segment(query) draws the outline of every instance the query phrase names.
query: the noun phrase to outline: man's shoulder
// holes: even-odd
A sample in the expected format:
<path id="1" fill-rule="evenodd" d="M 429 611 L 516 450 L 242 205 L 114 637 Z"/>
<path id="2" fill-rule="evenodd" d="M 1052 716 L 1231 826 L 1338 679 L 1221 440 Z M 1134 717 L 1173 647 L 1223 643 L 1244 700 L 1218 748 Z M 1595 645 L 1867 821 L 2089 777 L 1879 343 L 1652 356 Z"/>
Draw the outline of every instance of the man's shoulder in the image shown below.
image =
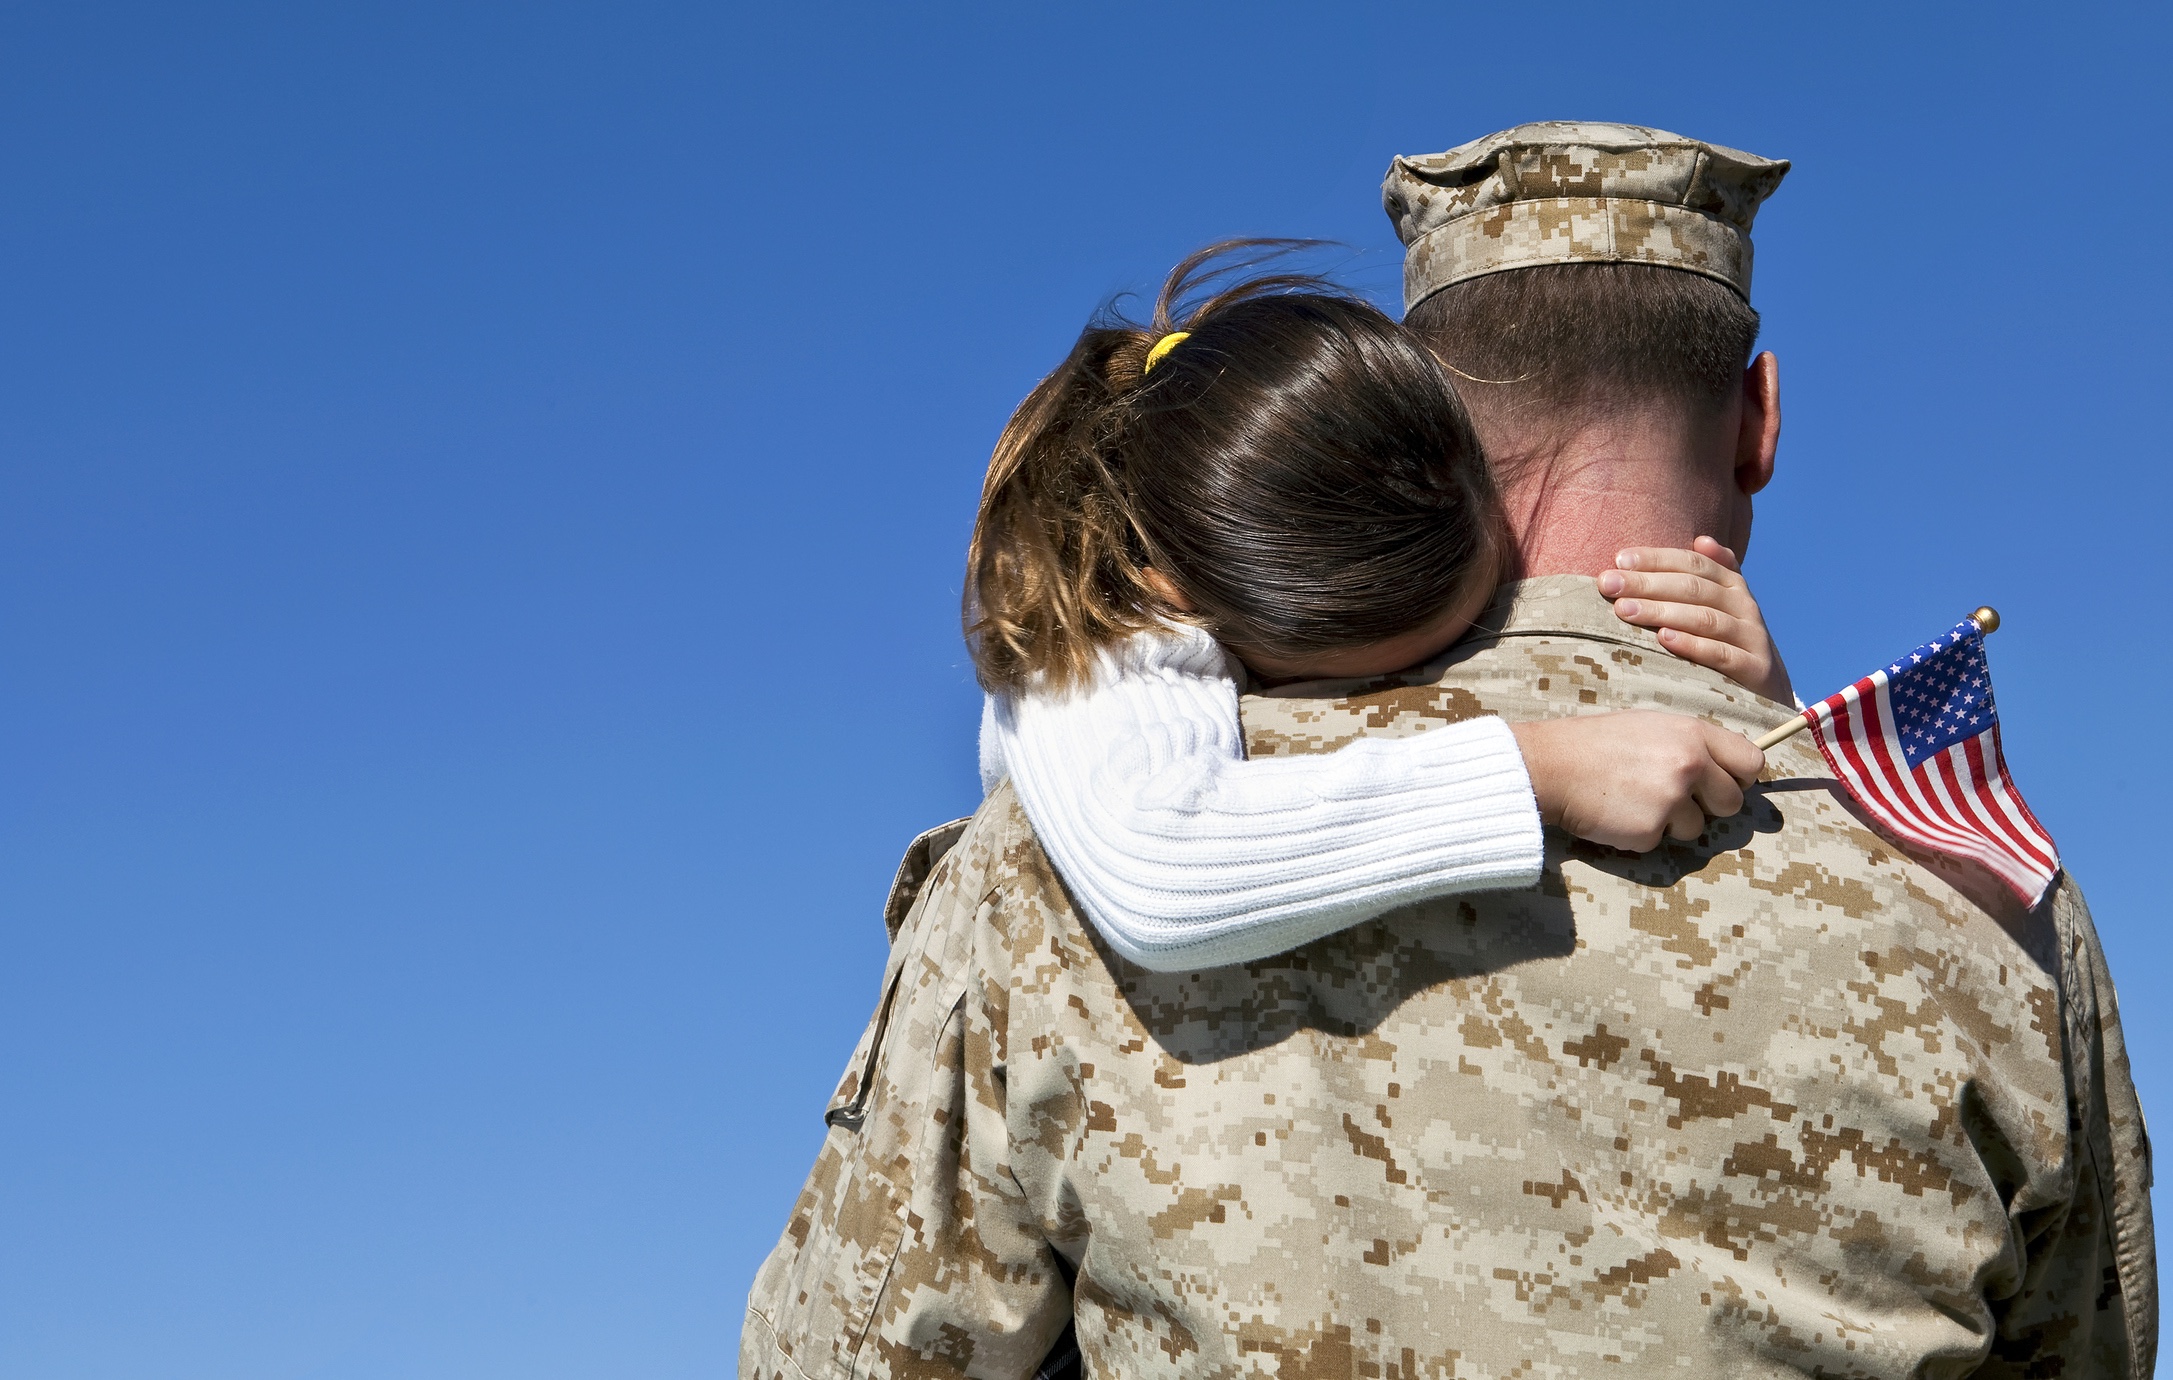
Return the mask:
<path id="1" fill-rule="evenodd" d="M 1740 814 L 1712 822 L 1702 839 L 1633 856 L 1551 833 L 1545 889 L 1559 895 L 1560 925 L 1577 936 L 1574 956 L 1518 974 L 1514 981 L 1546 1000 L 1565 1000 L 1597 959 L 1617 968 L 1648 1010 L 1689 1002 L 1711 1021 L 1725 1008 L 1741 1039 L 1762 1023 L 1812 1020 L 1822 1029 L 1861 1025 L 1862 1003 L 1888 1011 L 1879 1041 L 1907 1026 L 1924 1036 L 1976 1009 L 1996 1012 L 1982 1039 L 2006 1049 L 2011 1071 L 2051 1093 L 2059 1061 L 2060 949 L 2052 907 L 2026 915 L 1973 869 L 1912 851 L 1878 833 L 1856 808 L 1816 750 L 1801 735 L 1769 751 L 1767 770 Z M 1508 588 L 1468 639 L 1434 664 L 1370 681 L 1296 687 L 1247 697 L 1243 707 L 1249 746 L 1259 755 L 1329 750 L 1361 736 L 1402 736 L 1483 714 L 1527 720 L 1634 707 L 1684 712 L 1745 733 L 1759 733 L 1793 712 L 1667 653 L 1644 631 L 1619 622 L 1590 580 L 1552 576 Z M 1538 902 L 1492 893 L 1456 902 L 1497 935 Z"/>
<path id="2" fill-rule="evenodd" d="M 921 952 L 923 966 L 952 978 L 962 973 L 989 943 L 991 931 L 998 946 L 1009 949 L 1026 942 L 1025 931 L 1054 924 L 1073 929 L 1069 896 L 1040 844 L 1008 780 L 992 790 L 972 816 L 926 831 L 910 846 L 886 904 L 885 920 L 892 936 L 894 964 L 909 950 Z"/>
<path id="3" fill-rule="evenodd" d="M 1024 810 L 1007 780 L 990 792 L 971 816 L 939 825 L 916 837 L 903 858 L 886 907 L 886 920 L 895 935 L 911 912 L 939 897 L 948 902 L 978 895 L 1024 873 L 1038 876 L 1049 869 Z"/>

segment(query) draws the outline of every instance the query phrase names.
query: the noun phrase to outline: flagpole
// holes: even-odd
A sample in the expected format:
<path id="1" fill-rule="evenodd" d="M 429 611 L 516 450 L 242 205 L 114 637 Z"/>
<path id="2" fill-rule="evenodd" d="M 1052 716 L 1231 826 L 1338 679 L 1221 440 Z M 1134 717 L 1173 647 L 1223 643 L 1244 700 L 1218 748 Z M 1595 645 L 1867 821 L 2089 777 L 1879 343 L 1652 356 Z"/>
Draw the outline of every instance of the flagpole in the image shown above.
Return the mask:
<path id="1" fill-rule="evenodd" d="M 1769 750 L 1808 726 L 1810 721 L 1807 714 L 1801 714 L 1754 740 L 1755 745 L 1762 750 Z M 1989 606 L 1983 606 L 1975 610 L 1969 617 L 1985 636 L 1998 630 L 2001 620 L 1997 611 Z"/>

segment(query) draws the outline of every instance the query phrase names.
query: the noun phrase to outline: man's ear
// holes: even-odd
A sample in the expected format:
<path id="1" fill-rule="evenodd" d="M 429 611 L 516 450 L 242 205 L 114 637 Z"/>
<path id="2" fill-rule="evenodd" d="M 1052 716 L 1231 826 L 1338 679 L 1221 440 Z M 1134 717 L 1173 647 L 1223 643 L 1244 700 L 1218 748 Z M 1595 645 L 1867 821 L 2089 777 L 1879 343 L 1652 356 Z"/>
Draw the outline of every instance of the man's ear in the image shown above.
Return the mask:
<path id="1" fill-rule="evenodd" d="M 1734 470 L 1736 486 L 1743 495 L 1754 495 L 1768 485 L 1773 477 L 1781 422 L 1777 359 L 1771 351 L 1761 352 L 1745 370 L 1742 381 L 1743 394 Z"/>

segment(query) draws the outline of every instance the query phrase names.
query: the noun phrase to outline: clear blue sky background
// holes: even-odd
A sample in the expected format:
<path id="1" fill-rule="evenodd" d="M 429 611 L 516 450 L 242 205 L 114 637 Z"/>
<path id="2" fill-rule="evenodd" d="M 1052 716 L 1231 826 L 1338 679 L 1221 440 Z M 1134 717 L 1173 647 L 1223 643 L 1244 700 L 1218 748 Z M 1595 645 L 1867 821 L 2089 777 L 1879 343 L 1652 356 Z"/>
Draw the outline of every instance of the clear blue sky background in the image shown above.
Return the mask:
<path id="1" fill-rule="evenodd" d="M 981 466 L 1002 419 L 1097 305 L 1212 237 L 1267 232 L 1342 239 L 1354 282 L 1389 300 L 1399 259 L 1376 192 L 1386 162 L 1535 117 L 1643 121 L 1797 162 L 1759 223 L 1758 299 L 1783 366 L 1787 427 L 1750 567 L 1804 690 L 1824 693 L 1988 600 L 2009 619 L 1992 650 L 2018 779 L 2089 888 L 2124 994 L 2146 1102 L 2173 1106 L 2164 826 L 2169 198 L 2164 7 L 1429 6 L 762 7 L 441 3 L 358 6 L 10 6 L 0 16 L 0 1172 L 0 1374 L 32 1380 L 695 1377 L 729 1368 L 746 1289 L 820 1140 L 820 1108 L 876 994 L 883 886 L 911 834 L 973 807 L 976 698 L 955 629 L 957 574 Z"/>

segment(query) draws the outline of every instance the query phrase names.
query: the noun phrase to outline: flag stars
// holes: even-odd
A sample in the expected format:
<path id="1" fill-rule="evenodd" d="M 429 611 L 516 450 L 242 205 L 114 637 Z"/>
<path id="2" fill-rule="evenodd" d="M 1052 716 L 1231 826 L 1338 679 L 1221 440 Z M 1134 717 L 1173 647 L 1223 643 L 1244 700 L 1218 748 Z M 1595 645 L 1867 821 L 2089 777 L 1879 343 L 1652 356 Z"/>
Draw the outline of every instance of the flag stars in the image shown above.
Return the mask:
<path id="1" fill-rule="evenodd" d="M 1822 748 L 1853 798 L 1891 831 L 1929 849 L 1987 864 L 2026 897 L 2040 895 L 2059 867 L 2056 848 L 2015 796 L 1995 738 L 1997 715 L 1979 629 L 1966 622 L 1813 710 L 1813 724 Z M 1863 754 L 1836 747 L 1844 710 L 1848 721 L 1841 743 L 1854 742 Z M 1948 815 L 1941 802 L 1959 811 Z"/>
<path id="2" fill-rule="evenodd" d="M 1888 668 L 1885 690 L 1898 741 L 1912 766 L 1996 724 L 1980 638 L 1964 627 L 1930 642 Z"/>

